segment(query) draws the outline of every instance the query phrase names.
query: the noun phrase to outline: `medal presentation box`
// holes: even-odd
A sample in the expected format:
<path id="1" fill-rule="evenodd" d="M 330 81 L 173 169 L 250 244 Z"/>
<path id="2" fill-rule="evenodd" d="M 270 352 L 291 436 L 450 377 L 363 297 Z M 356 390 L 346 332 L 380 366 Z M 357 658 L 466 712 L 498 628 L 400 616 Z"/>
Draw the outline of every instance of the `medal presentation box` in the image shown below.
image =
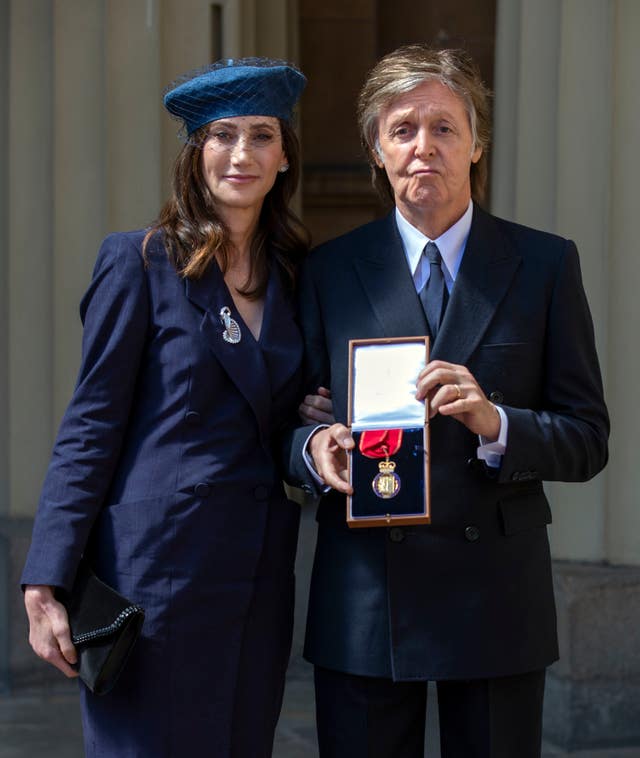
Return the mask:
<path id="1" fill-rule="evenodd" d="M 347 497 L 347 524 L 351 528 L 430 523 L 429 469 L 429 439 L 426 403 L 415 400 L 416 378 L 428 360 L 429 341 L 426 336 L 388 339 L 349 340 L 349 378 L 348 419 L 355 445 L 348 457 L 348 472 L 354 495 Z"/>

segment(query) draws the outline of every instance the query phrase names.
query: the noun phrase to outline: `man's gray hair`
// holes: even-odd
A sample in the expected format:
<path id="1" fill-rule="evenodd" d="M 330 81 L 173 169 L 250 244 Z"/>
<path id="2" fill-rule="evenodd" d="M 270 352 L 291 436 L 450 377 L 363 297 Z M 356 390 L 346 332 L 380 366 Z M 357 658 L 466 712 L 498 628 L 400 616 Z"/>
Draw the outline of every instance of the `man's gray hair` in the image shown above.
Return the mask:
<path id="1" fill-rule="evenodd" d="M 434 80 L 442 83 L 461 99 L 468 115 L 473 141 L 473 149 L 482 148 L 482 154 L 479 161 L 471 166 L 470 175 L 472 196 L 475 201 L 482 202 L 486 186 L 491 113 L 490 108 L 490 92 L 484 84 L 477 66 L 465 51 L 450 49 L 437 50 L 422 44 L 413 44 L 401 47 L 381 59 L 368 75 L 358 98 L 358 118 L 361 140 L 371 166 L 373 183 L 383 197 L 393 200 L 393 192 L 385 171 L 375 163 L 375 154 L 379 154 L 378 129 L 381 111 L 388 107 L 401 96 L 413 90 L 425 82 Z"/>

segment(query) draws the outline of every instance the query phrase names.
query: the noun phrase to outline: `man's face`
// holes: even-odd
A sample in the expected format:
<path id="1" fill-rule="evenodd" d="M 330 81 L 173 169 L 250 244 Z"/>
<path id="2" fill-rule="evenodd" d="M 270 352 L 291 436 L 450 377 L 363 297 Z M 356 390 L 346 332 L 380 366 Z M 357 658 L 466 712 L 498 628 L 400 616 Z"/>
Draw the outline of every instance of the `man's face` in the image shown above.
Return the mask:
<path id="1" fill-rule="evenodd" d="M 437 236 L 458 220 L 467 208 L 471 196 L 470 179 L 470 166 L 481 158 L 481 147 L 474 148 L 469 119 L 463 101 L 441 82 L 435 80 L 425 82 L 397 99 L 381 112 L 378 125 L 380 155 L 376 156 L 376 163 L 385 169 L 394 192 L 396 204 L 404 217 L 419 228 L 427 226 L 427 236 Z"/>

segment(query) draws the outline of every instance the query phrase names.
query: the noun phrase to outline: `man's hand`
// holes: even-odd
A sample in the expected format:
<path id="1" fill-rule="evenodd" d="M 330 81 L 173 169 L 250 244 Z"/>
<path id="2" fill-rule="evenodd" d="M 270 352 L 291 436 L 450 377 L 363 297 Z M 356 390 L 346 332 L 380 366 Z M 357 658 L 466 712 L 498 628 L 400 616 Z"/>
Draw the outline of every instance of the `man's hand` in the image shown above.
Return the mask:
<path id="1" fill-rule="evenodd" d="M 418 377 L 416 397 L 419 401 L 429 399 L 430 407 L 429 417 L 433 418 L 438 413 L 445 416 L 451 416 L 466 426 L 470 431 L 484 437 L 489 441 L 494 441 L 498 438 L 501 423 L 499 414 L 494 404 L 489 401 L 473 376 L 466 367 L 437 360 L 427 364 Z"/>
<path id="2" fill-rule="evenodd" d="M 24 599 L 30 627 L 29 641 L 33 649 L 39 657 L 52 664 L 70 678 L 77 677 L 78 673 L 70 665 L 77 663 L 77 653 L 72 643 L 67 612 L 63 605 L 55 599 L 52 587 L 44 585 L 28 585 L 25 590 Z"/>
<path id="3" fill-rule="evenodd" d="M 316 471 L 326 485 L 330 486 L 334 489 L 345 494 L 353 494 L 353 489 L 348 483 L 347 460 L 347 451 L 353 448 L 355 444 L 348 428 L 342 424 L 337 423 L 318 431 L 309 440 L 308 450 L 312 458 Z"/>
<path id="4" fill-rule="evenodd" d="M 331 425 L 336 422 L 333 413 L 333 409 L 330 389 L 321 386 L 318 387 L 317 394 L 306 396 L 298 409 L 299 416 L 305 424 L 316 424 L 318 423 Z"/>

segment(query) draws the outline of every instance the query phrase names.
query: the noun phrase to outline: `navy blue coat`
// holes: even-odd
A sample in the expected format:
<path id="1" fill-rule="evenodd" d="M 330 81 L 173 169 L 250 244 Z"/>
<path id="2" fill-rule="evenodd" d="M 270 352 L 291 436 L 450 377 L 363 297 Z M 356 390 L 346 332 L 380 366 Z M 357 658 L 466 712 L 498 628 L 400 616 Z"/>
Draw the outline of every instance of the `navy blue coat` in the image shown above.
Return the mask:
<path id="1" fill-rule="evenodd" d="M 468 244 L 431 357 L 467 366 L 489 398 L 503 407 L 508 418 L 508 445 L 499 472 L 488 471 L 477 459 L 478 438 L 456 420 L 438 415 L 431 423 L 431 525 L 350 530 L 345 523 L 345 498 L 332 491 L 322 499 L 318 510 L 319 532 L 312 579 L 305 654 L 314 664 L 354 674 L 421 680 L 488 678 L 541 669 L 556 659 L 558 650 L 547 526 L 552 515 L 543 490 L 542 480 L 584 481 L 595 475 L 607 462 L 608 423 L 590 315 L 582 285 L 577 252 L 573 242 L 491 217 L 475 206 Z M 306 345 L 306 389 L 323 384 L 331 387 L 336 419 L 347 422 L 348 339 L 425 335 L 428 329 L 392 214 L 321 246 L 310 255 L 300 286 L 301 322 Z M 300 428 L 291 439 L 290 468 L 293 481 L 311 486 L 299 452 L 310 428 Z"/>
<path id="2" fill-rule="evenodd" d="M 81 306 L 84 329 L 82 362 L 77 385 L 59 432 L 43 489 L 22 583 L 71 587 L 80 556 L 86 552 L 100 577 L 146 609 L 143 633 L 115 690 L 100 699 L 83 690 L 85 739 L 88 756 L 171 758 L 187 755 L 270 755 L 291 641 L 295 558 L 299 508 L 286 499 L 273 457 L 281 429 L 293 413 L 300 396 L 301 339 L 290 301 L 274 264 L 267 289 L 261 337 L 257 343 L 236 312 L 219 268 L 214 263 L 197 282 L 179 278 L 156 237 L 150 247 L 147 267 L 140 254 L 144 232 L 110 235 L 102 245 L 91 284 Z M 239 344 L 225 343 L 219 312 L 226 305 L 244 330 Z"/>

